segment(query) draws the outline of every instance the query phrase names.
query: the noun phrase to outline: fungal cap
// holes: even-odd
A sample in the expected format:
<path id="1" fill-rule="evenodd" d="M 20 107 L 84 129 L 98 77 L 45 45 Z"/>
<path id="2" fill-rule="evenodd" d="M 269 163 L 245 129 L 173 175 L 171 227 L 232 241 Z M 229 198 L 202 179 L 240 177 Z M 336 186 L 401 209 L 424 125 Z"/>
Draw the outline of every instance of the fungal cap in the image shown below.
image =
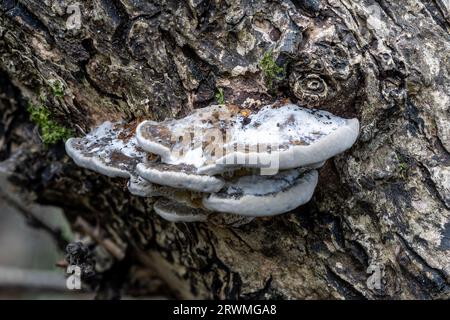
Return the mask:
<path id="1" fill-rule="evenodd" d="M 256 130 L 246 130 L 233 138 L 239 141 L 250 141 L 255 138 L 263 144 L 272 144 L 280 147 L 270 152 L 245 152 L 240 151 L 227 154 L 223 157 L 215 161 L 215 166 L 211 165 L 198 170 L 199 173 L 204 173 L 221 171 L 220 167 L 233 162 L 233 158 L 245 159 L 246 166 L 264 168 L 276 162 L 277 167 L 281 170 L 291 169 L 301 167 L 313 167 L 322 163 L 328 159 L 349 149 L 355 142 L 359 133 L 359 122 L 356 118 L 352 119 L 345 119 L 335 116 L 328 112 L 319 110 L 302 108 L 295 105 L 287 105 L 276 109 L 265 107 L 255 116 L 256 122 L 265 123 Z M 274 127 L 284 122 L 286 130 L 278 130 Z M 248 164 L 252 158 L 254 164 Z"/>
<path id="2" fill-rule="evenodd" d="M 108 165 L 96 157 L 91 154 L 85 155 L 87 154 L 82 153 L 82 139 L 78 138 L 69 138 L 65 144 L 66 153 L 71 157 L 78 166 L 86 168 L 111 177 L 121 177 L 125 178 L 129 177 L 128 171 L 112 166 Z"/>
<path id="3" fill-rule="evenodd" d="M 71 138 L 66 141 L 65 146 L 67 154 L 72 158 L 77 165 L 92 170 L 110 177 L 116 177 L 129 178 L 133 173 L 137 164 L 145 157 L 145 153 L 137 149 L 137 143 L 134 137 L 124 140 L 119 138 L 120 134 L 125 130 L 120 123 L 105 122 L 83 138 Z"/>
<path id="4" fill-rule="evenodd" d="M 304 146 L 294 146 L 289 150 L 283 153 L 280 153 L 280 167 L 284 169 L 289 169 L 299 167 L 303 167 L 312 165 L 322 163 L 328 159 L 345 151 L 350 148 L 355 143 L 359 133 L 359 121 L 355 118 L 353 119 L 343 119 L 346 123 L 330 133 L 330 134 L 310 145 Z"/>
<path id="5" fill-rule="evenodd" d="M 164 198 L 162 198 L 155 202 L 154 207 L 155 212 L 164 219 L 173 222 L 203 222 L 207 220 L 207 213 L 200 209 L 195 209 L 187 207 L 183 205 Z"/>
<path id="6" fill-rule="evenodd" d="M 271 216 L 281 214 L 292 210 L 299 206 L 308 202 L 312 196 L 318 180 L 318 172 L 313 170 L 303 173 L 299 170 L 288 170 L 280 173 L 274 176 L 245 176 L 238 179 L 234 182 L 228 184 L 221 192 L 204 196 L 202 203 L 206 209 L 213 211 L 256 217 L 261 216 Z"/>
<path id="7" fill-rule="evenodd" d="M 170 157 L 171 152 L 170 148 L 162 143 L 162 138 L 160 141 L 149 139 L 148 132 L 147 134 L 148 129 L 158 125 L 158 123 L 154 121 L 149 120 L 145 120 L 138 125 L 136 129 L 136 138 L 138 143 L 142 149 L 148 152 L 159 155 L 163 158 Z"/>
<path id="8" fill-rule="evenodd" d="M 132 175 L 128 182 L 127 186 L 130 193 L 137 196 L 144 197 L 158 196 L 160 194 L 155 190 L 155 186 L 146 180 L 141 177 Z"/>
<path id="9" fill-rule="evenodd" d="M 212 106 L 194 111 L 191 115 L 179 120 L 167 120 L 161 123 L 147 122 L 142 123 L 137 130 L 138 142 L 144 150 L 161 155 L 163 162 L 174 164 L 185 164 L 194 166 L 199 174 L 217 174 L 234 167 L 243 167 L 265 168 L 275 161 L 280 170 L 306 166 L 322 162 L 333 156 L 350 148 L 357 138 L 359 130 L 359 123 L 357 119 L 344 119 L 333 115 L 329 112 L 304 108 L 291 104 L 280 106 L 268 105 L 253 113 L 245 116 L 226 106 Z M 188 143 L 183 139 L 175 139 L 181 133 L 194 133 L 193 140 Z M 209 139 L 212 132 L 217 132 L 221 135 L 212 143 Z M 223 132 L 227 133 L 227 141 L 221 141 Z M 224 151 L 211 154 L 211 149 Z M 205 143 L 210 144 L 210 148 L 202 148 Z"/>
<path id="10" fill-rule="evenodd" d="M 175 188 L 180 188 L 194 191 L 211 193 L 219 191 L 223 187 L 225 183 L 223 179 L 216 177 L 196 174 L 196 170 L 193 166 L 179 165 L 170 165 L 158 163 L 141 163 L 137 165 L 137 173 L 142 177 L 150 182 L 165 186 L 169 186 Z"/>
<path id="11" fill-rule="evenodd" d="M 187 190 L 174 188 L 170 187 L 153 184 L 144 179 L 140 177 L 131 177 L 128 183 L 128 189 L 131 194 L 141 197 L 163 197 L 172 201 L 183 205 L 192 208 L 201 208 L 201 194 L 197 194 Z"/>

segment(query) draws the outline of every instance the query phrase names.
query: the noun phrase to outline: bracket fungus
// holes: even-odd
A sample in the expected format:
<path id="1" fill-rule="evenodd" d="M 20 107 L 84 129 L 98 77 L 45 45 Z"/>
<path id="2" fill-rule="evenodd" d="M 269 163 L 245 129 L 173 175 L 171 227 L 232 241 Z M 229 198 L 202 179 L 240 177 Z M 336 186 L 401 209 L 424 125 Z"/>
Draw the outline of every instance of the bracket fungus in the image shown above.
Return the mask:
<path id="1" fill-rule="evenodd" d="M 162 163 L 139 163 L 137 166 L 137 171 L 140 176 L 153 183 L 178 188 L 183 188 L 194 191 L 203 192 L 218 192 L 225 184 L 224 180 L 219 177 L 197 174 L 195 168 L 191 166 L 182 164 L 180 165 L 169 165 Z"/>
<path id="2" fill-rule="evenodd" d="M 359 123 L 357 119 L 343 119 L 325 111 L 304 108 L 291 104 L 278 107 L 271 105 L 265 106 L 253 113 L 247 114 L 235 106 L 216 105 L 194 111 L 191 115 L 179 120 L 170 119 L 159 123 L 145 121 L 138 126 L 136 134 L 139 145 L 146 151 L 160 155 L 163 162 L 169 164 L 183 164 L 195 167 L 197 174 L 215 175 L 237 167 L 249 167 L 267 169 L 262 172 L 277 173 L 275 171 L 314 165 L 322 162 L 350 148 L 356 140 L 359 130 Z"/>
<path id="3" fill-rule="evenodd" d="M 152 186 L 137 175 L 135 171 L 137 164 L 145 160 L 147 154 L 138 147 L 136 139 L 132 133 L 132 129 L 125 126 L 121 122 L 114 123 L 106 121 L 83 138 L 69 138 L 66 142 L 65 146 L 67 154 L 72 158 L 77 165 L 97 172 L 110 177 L 114 177 L 129 178 L 128 187 L 130 193 L 140 196 L 145 195 L 149 196 L 152 195 Z"/>
<path id="4" fill-rule="evenodd" d="M 268 216 L 280 214 L 290 211 L 310 200 L 317 184 L 318 176 L 317 168 L 321 167 L 326 160 L 350 148 L 356 140 L 359 132 L 359 123 L 357 119 L 343 119 L 325 111 L 305 108 L 292 104 L 277 103 L 249 110 L 235 105 L 215 105 L 196 110 L 182 119 L 168 119 L 161 122 L 142 121 L 135 130 L 125 124 L 105 122 L 83 138 L 72 138 L 66 141 L 66 149 L 77 165 L 93 170 L 111 177 L 129 178 L 128 189 L 132 194 L 144 197 L 161 197 L 154 204 L 154 211 L 166 220 L 177 222 L 206 221 L 212 213 L 232 214 L 249 217 Z"/>
<path id="5" fill-rule="evenodd" d="M 248 216 L 269 216 L 284 213 L 292 210 L 309 201 L 312 196 L 318 180 L 318 173 L 315 169 L 302 173 L 297 169 L 293 169 L 288 171 L 283 171 L 276 175 L 272 176 L 258 176 L 254 175 L 239 177 L 236 181 L 228 183 L 219 193 L 213 193 L 204 197 L 202 202 L 203 206 L 209 210 L 218 212 L 238 214 Z"/>
<path id="6" fill-rule="evenodd" d="M 202 222 L 207 220 L 207 213 L 201 209 L 197 209 L 188 207 L 176 202 L 169 200 L 170 199 L 161 198 L 156 201 L 153 207 L 156 213 L 160 216 L 166 220 L 174 222 Z"/>

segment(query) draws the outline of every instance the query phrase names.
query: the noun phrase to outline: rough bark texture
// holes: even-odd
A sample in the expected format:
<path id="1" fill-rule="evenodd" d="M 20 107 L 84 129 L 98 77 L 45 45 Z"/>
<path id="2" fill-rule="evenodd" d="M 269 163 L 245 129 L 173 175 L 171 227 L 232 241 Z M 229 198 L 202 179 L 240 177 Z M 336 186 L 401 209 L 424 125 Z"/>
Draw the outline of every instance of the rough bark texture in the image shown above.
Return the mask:
<path id="1" fill-rule="evenodd" d="M 119 288 L 138 295 L 164 291 L 181 298 L 339 298 L 401 298 L 445 299 L 450 297 L 450 9 L 446 0 L 360 0 L 294 0 L 290 1 L 212 0 L 168 1 L 92 0 L 79 2 L 82 19 L 80 28 L 68 29 L 67 22 L 72 16 L 66 8 L 75 1 L 57 0 L 2 0 L 0 4 L 0 158 L 3 169 L 11 171 L 11 179 L 36 201 L 62 207 L 74 227 L 90 235 L 116 258 L 102 274 L 99 293 L 116 292 Z M 163 221 L 152 212 L 152 200 L 133 197 L 126 191 L 124 180 L 106 178 L 78 167 L 65 155 L 63 145 L 43 146 L 36 128 L 27 120 L 26 101 L 45 104 L 54 118 L 80 135 L 103 120 L 178 117 L 213 102 L 217 88 L 223 88 L 227 103 L 240 103 L 249 97 L 266 101 L 288 97 L 293 101 L 327 110 L 344 117 L 358 117 L 362 125 L 360 138 L 352 150 L 329 161 L 320 174 L 320 182 L 313 201 L 291 213 L 271 218 L 261 218 L 240 227 L 232 227 L 223 223 L 174 224 Z M 285 67 L 286 73 L 269 88 L 257 63 L 270 51 L 279 65 Z M 378 266 L 383 271 L 381 288 L 367 286 L 368 271 Z M 62 83 L 64 95 L 55 94 L 54 82 Z M 89 230 L 98 227 L 100 233 Z"/>

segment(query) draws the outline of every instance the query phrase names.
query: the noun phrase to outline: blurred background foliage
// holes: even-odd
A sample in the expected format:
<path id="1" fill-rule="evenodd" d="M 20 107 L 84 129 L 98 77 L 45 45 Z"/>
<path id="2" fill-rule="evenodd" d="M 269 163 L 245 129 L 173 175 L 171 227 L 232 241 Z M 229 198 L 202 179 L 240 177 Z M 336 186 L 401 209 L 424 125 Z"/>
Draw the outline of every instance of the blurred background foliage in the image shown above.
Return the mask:
<path id="1" fill-rule="evenodd" d="M 15 197 L 17 193 L 0 173 L 0 299 L 68 299 L 93 298 L 91 293 L 70 291 L 66 288 L 65 269 L 57 266 L 58 262 L 64 260 L 64 253 L 57 246 L 49 233 L 32 227 L 32 223 L 15 204 L 19 204 L 52 229 L 59 230 L 65 239 L 73 240 L 74 236 L 61 210 L 55 207 L 32 205 L 27 205 L 23 200 Z"/>

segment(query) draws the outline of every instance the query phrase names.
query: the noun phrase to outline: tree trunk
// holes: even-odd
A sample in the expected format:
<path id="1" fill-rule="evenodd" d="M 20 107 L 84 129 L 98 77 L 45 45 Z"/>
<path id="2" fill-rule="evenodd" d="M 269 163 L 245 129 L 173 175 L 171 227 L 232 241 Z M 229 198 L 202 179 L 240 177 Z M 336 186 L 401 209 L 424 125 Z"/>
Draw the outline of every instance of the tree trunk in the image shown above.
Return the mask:
<path id="1" fill-rule="evenodd" d="M 276 1 L 218 0 L 163 1 L 99 0 L 79 1 L 57 0 L 2 0 L 0 7 L 0 166 L 21 189 L 23 194 L 37 202 L 61 207 L 75 229 L 91 238 L 114 258 L 114 263 L 104 266 L 97 286 L 101 297 L 115 296 L 120 292 L 142 295 L 162 292 L 181 298 L 251 299 L 257 298 L 304 299 L 450 299 L 450 4 L 444 0 L 360 0 L 280 0 Z M 240 104 L 248 98 L 269 102 L 276 99 L 289 98 L 297 103 L 330 111 L 342 117 L 357 117 L 361 123 L 361 136 L 351 150 L 327 162 L 320 172 L 320 181 L 312 201 L 291 213 L 269 218 L 258 218 L 247 224 L 235 226 L 220 221 L 204 223 L 171 223 L 164 221 L 152 212 L 153 199 L 132 197 L 126 189 L 124 180 L 108 178 L 78 167 L 65 154 L 63 144 L 45 145 L 42 141 L 42 132 L 28 120 L 27 103 L 44 106 L 50 111 L 52 119 L 80 136 L 102 121 L 124 119 L 128 121 L 183 116 L 193 109 L 213 104 L 219 87 L 223 89 L 226 103 Z M 275 78 L 271 87 L 258 62 L 268 52 L 285 71 L 283 77 Z"/>

